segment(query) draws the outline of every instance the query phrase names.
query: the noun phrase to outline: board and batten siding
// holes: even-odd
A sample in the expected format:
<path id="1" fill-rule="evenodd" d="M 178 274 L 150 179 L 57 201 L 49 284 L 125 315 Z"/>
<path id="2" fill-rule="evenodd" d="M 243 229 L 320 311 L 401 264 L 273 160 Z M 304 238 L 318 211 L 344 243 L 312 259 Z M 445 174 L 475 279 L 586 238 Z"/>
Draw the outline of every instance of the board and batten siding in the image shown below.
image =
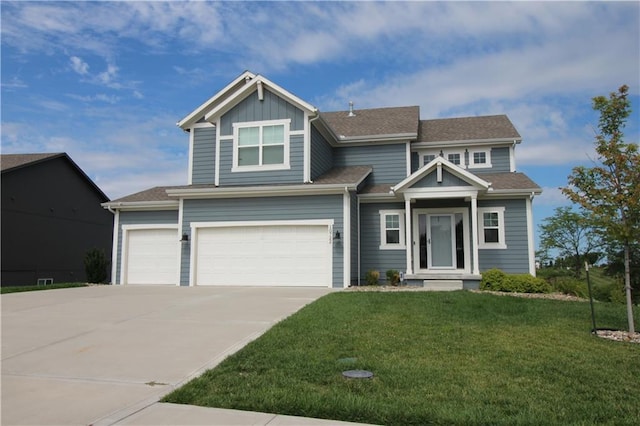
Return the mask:
<path id="1" fill-rule="evenodd" d="M 233 160 L 233 141 L 229 139 L 221 141 L 220 152 L 220 186 L 235 185 L 295 184 L 301 184 L 303 180 L 304 144 L 304 137 L 301 135 L 292 135 L 290 138 L 290 169 L 261 171 L 252 171 L 232 172 Z"/>
<path id="2" fill-rule="evenodd" d="M 343 221 L 343 195 L 301 196 L 258 198 L 188 200 L 183 201 L 183 226 L 182 233 L 191 234 L 191 222 L 256 221 L 268 221 L 326 219 L 334 219 L 333 232 L 338 231 L 344 236 Z M 343 245 L 334 241 L 332 248 L 332 287 L 343 288 Z M 184 286 L 189 286 L 190 246 L 182 250 L 182 260 L 180 284 Z M 228 271 L 231 276 L 234 271 Z"/>
<path id="3" fill-rule="evenodd" d="M 391 144 L 387 145 L 376 145 L 344 147 L 337 148 L 334 152 L 334 167 L 340 167 L 362 165 L 373 167 L 373 185 L 386 183 L 393 184 L 398 183 L 408 176 L 405 175 L 407 171 L 406 164 L 407 159 L 406 150 L 406 144 Z"/>
<path id="4" fill-rule="evenodd" d="M 360 272 L 361 284 L 365 284 L 365 276 L 368 271 L 373 269 L 380 272 L 380 281 L 386 280 L 386 271 L 390 269 L 394 269 L 402 272 L 406 271 L 406 249 L 388 250 L 380 250 L 381 238 L 380 231 L 380 210 L 402 210 L 404 213 L 404 203 L 360 203 Z"/>
<path id="5" fill-rule="evenodd" d="M 223 136 L 229 136 L 233 135 L 233 123 L 287 119 L 291 119 L 290 131 L 304 130 L 304 124 L 305 116 L 303 111 L 267 89 L 264 89 L 264 101 L 259 101 L 257 91 L 253 92 L 221 117 L 220 128 L 220 134 Z"/>
<path id="6" fill-rule="evenodd" d="M 311 130 L 311 180 L 313 180 L 325 173 L 333 167 L 333 149 L 323 136 L 312 125 Z"/>
<path id="7" fill-rule="evenodd" d="M 515 200 L 478 200 L 478 207 L 505 207 L 504 216 L 506 249 L 479 249 L 479 262 L 480 272 L 495 268 L 500 269 L 507 273 L 529 273 L 529 261 L 527 228 L 526 203 L 525 199 L 517 199 Z"/>
<path id="8" fill-rule="evenodd" d="M 116 275 L 112 277 L 112 281 L 117 284 L 121 284 L 120 280 L 121 272 L 123 234 L 122 229 L 123 225 L 146 225 L 152 228 L 154 224 L 161 225 L 171 224 L 178 225 L 178 210 L 169 210 L 167 211 L 121 211 L 119 214 L 119 226 L 117 238 Z M 180 244 L 177 232 L 176 234 L 176 244 Z"/>
<path id="9" fill-rule="evenodd" d="M 209 127 L 207 128 L 193 128 L 194 135 L 193 138 L 192 184 L 215 184 L 215 161 L 216 127 Z"/>

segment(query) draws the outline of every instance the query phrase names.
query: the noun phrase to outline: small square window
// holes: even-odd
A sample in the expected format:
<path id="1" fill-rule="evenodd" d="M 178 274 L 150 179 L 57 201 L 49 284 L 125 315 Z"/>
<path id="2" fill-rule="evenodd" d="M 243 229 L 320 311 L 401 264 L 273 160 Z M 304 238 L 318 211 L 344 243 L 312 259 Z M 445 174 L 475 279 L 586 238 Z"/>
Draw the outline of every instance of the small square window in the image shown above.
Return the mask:
<path id="1" fill-rule="evenodd" d="M 461 157 L 459 153 L 451 153 L 453 154 L 448 154 L 448 158 L 447 159 L 454 164 L 459 165 L 461 164 Z"/>
<path id="2" fill-rule="evenodd" d="M 289 168 L 288 154 L 289 150 L 289 130 L 290 120 L 275 120 L 273 121 L 242 123 L 234 123 L 234 154 L 232 171 L 254 171 L 263 169 L 272 170 Z"/>
<path id="3" fill-rule="evenodd" d="M 423 162 L 425 165 L 429 163 L 435 159 L 437 157 L 433 154 L 423 155 Z"/>
<path id="4" fill-rule="evenodd" d="M 473 156 L 473 160 L 474 164 L 486 164 L 486 153 L 484 152 L 474 152 Z"/>

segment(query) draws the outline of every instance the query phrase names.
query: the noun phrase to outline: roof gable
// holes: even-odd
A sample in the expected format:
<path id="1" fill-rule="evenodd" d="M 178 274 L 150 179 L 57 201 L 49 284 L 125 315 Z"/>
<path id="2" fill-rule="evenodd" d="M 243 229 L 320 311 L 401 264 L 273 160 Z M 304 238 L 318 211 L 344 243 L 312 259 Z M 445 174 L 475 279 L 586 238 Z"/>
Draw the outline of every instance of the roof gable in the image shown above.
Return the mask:
<path id="1" fill-rule="evenodd" d="M 453 186 L 454 183 L 465 183 L 465 186 L 470 186 L 475 188 L 487 190 L 490 186 L 490 183 L 471 173 L 470 173 L 442 157 L 438 157 L 433 160 L 412 174 L 392 188 L 393 192 L 401 192 L 415 186 L 424 188 L 429 186 L 425 186 L 430 181 L 424 179 L 434 172 L 438 174 L 438 169 L 448 172 L 451 176 L 447 180 L 447 186 Z M 454 176 L 456 179 L 452 179 Z"/>
<path id="2" fill-rule="evenodd" d="M 467 117 L 425 120 L 420 120 L 418 142 L 429 142 L 433 143 L 444 142 L 472 141 L 495 140 L 512 140 L 521 141 L 521 136 L 506 115 L 494 115 L 488 116 Z"/>

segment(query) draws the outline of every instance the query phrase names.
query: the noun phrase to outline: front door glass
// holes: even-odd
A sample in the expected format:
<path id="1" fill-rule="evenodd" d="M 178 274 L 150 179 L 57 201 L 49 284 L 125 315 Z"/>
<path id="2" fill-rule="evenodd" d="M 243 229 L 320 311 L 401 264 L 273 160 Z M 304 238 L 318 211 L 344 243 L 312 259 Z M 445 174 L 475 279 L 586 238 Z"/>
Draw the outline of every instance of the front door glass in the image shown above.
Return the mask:
<path id="1" fill-rule="evenodd" d="M 429 234 L 427 238 L 427 244 L 430 245 L 429 268 L 454 268 L 454 239 L 452 215 L 429 215 Z"/>

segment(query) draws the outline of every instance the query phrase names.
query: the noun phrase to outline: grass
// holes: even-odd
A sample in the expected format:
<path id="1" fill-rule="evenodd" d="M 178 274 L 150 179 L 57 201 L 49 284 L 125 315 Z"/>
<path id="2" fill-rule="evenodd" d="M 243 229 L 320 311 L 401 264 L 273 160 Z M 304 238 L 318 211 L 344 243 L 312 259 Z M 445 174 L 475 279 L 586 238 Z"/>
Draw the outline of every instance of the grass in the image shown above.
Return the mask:
<path id="1" fill-rule="evenodd" d="M 88 286 L 84 283 L 54 283 L 54 284 L 38 286 L 14 286 L 0 287 L 0 294 L 22 292 L 37 291 L 66 288 L 81 287 Z"/>
<path id="2" fill-rule="evenodd" d="M 165 397 L 166 402 L 228 408 L 377 424 L 398 425 L 457 424 L 464 425 L 595 424 L 638 424 L 640 420 L 640 346 L 597 338 L 590 334 L 590 316 L 588 303 L 514 298 L 464 292 L 442 293 L 411 293 L 344 292 L 331 294 L 304 308 L 213 369 Z M 598 327 L 624 329 L 626 317 L 623 306 L 601 303 L 597 307 Z M 376 374 L 372 380 L 343 379 L 341 371 L 364 368 Z"/>

